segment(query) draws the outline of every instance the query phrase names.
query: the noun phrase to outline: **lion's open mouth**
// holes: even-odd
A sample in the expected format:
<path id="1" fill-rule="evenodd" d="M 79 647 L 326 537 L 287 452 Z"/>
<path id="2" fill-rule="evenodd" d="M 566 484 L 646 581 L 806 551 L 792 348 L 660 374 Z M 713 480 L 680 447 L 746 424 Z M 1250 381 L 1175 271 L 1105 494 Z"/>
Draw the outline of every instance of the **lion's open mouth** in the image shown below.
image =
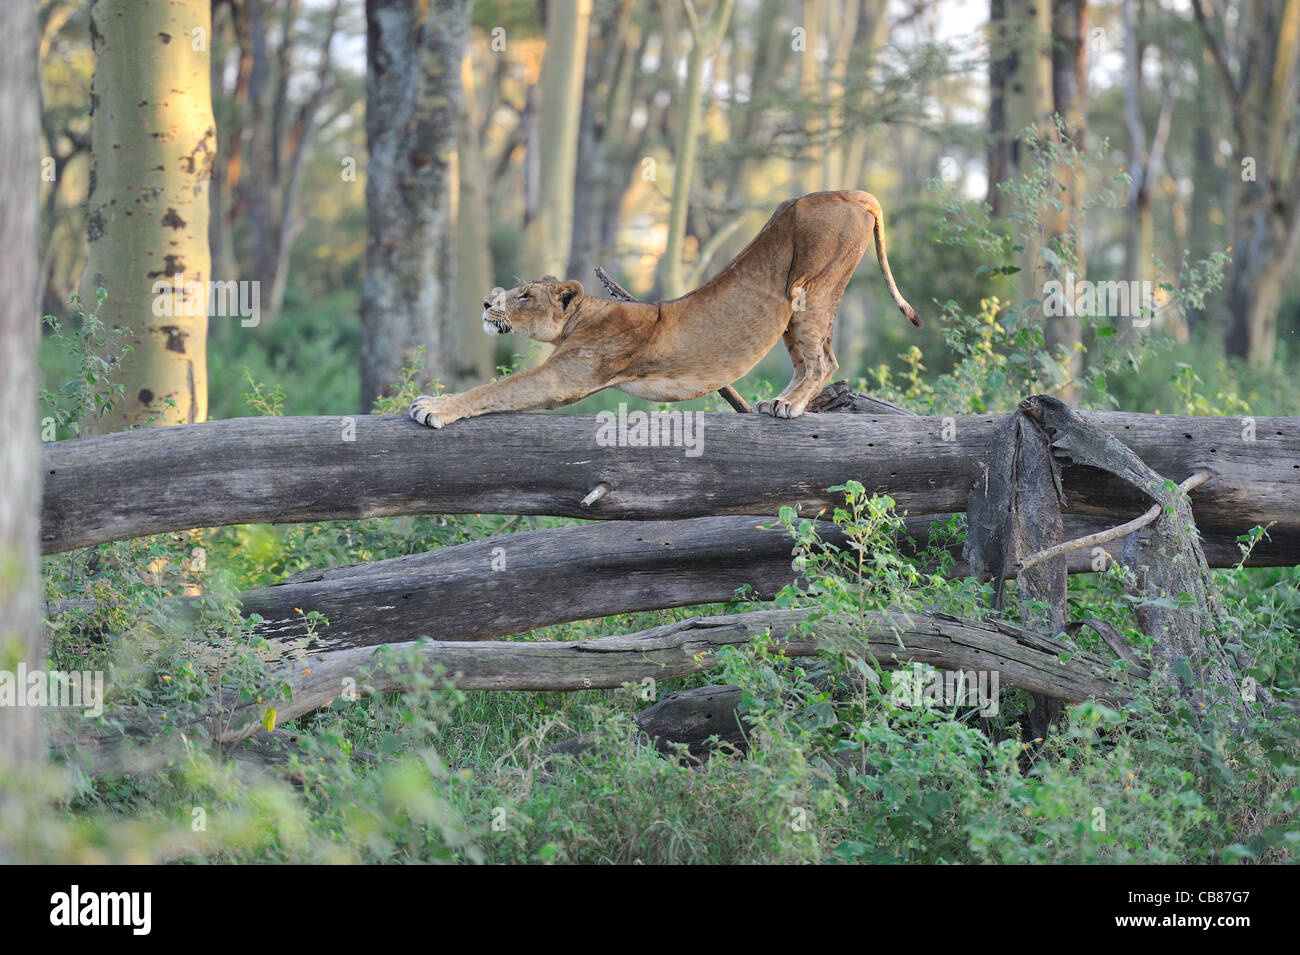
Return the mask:
<path id="1" fill-rule="evenodd" d="M 504 316 L 499 316 L 494 314 L 489 310 L 485 310 L 482 315 L 483 326 L 485 333 L 502 335 L 509 334 L 512 326 Z"/>

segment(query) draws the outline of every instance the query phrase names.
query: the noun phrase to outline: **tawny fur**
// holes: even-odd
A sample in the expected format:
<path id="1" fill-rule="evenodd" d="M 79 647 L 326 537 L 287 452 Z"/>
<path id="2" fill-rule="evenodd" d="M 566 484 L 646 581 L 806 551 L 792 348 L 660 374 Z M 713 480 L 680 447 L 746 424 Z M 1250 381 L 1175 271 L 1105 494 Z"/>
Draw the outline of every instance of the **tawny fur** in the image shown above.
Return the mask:
<path id="1" fill-rule="evenodd" d="M 873 238 L 889 293 L 904 315 L 919 327 L 920 320 L 898 291 L 888 265 L 880 204 L 866 191 L 820 192 L 783 202 L 753 241 L 709 283 L 682 298 L 655 304 L 618 301 L 586 295 L 580 282 L 547 279 L 525 283 L 484 302 L 484 329 L 491 333 L 519 333 L 557 346 L 542 365 L 457 394 L 418 397 L 410 407 L 411 418 L 436 429 L 460 419 L 489 413 L 564 406 L 610 386 L 652 401 L 684 401 L 710 393 L 743 377 L 782 339 L 793 361 L 793 379 L 781 394 L 756 406 L 755 411 L 785 418 L 798 417 L 839 368 L 831 346 L 833 324 L 840 297 Z"/>

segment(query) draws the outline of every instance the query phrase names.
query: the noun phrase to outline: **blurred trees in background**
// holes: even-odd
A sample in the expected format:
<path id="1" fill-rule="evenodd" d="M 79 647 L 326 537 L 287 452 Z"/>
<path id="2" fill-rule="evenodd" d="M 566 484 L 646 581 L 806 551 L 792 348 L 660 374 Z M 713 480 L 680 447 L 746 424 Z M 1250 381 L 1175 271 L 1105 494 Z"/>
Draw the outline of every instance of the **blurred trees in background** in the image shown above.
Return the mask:
<path id="1" fill-rule="evenodd" d="M 1300 284 L 1294 276 L 1300 241 L 1299 100 L 1300 0 L 1053 0 L 705 0 L 416 3 L 412 0 L 214 0 L 210 78 L 217 144 L 210 191 L 212 278 L 260 281 L 263 320 L 256 329 L 216 316 L 210 329 L 213 415 L 240 414 L 243 377 L 319 383 L 309 394 L 291 394 L 287 411 L 338 411 L 391 386 L 403 358 L 423 344 L 426 374 L 453 388 L 482 378 L 529 344 L 479 333 L 480 298 L 546 272 L 592 282 L 591 266 L 603 263 L 638 296 L 668 296 L 696 287 L 743 247 L 780 201 L 809 189 L 864 188 L 878 194 L 887 209 L 898 284 L 926 315 L 951 300 L 973 314 L 983 298 L 1041 300 L 1045 266 L 1096 281 L 1131 279 L 1174 285 L 1231 245 L 1228 280 L 1207 302 L 1158 310 L 1147 333 L 1182 340 L 1200 356 L 1239 356 L 1263 366 L 1294 363 Z M 45 310 L 61 311 L 85 271 L 91 76 L 90 19 L 85 0 L 44 0 L 40 5 L 43 157 L 40 277 Z M 979 272 L 981 253 L 935 242 L 946 190 L 991 204 L 993 229 L 1013 231 L 1014 187 L 1031 161 L 1020 135 L 1030 126 L 1045 140 L 1100 156 L 1108 169 L 1091 173 L 1063 161 L 1055 170 L 1059 207 L 1020 242 L 1019 274 Z M 847 376 L 867 375 L 916 343 L 936 370 L 950 359 L 940 322 L 916 333 L 899 326 L 874 273 L 852 282 L 840 309 L 836 349 Z M 1043 334 L 1073 375 L 1086 372 L 1095 341 L 1068 316 L 1048 322 Z M 1123 169 L 1122 210 L 1089 205 Z M 411 30 L 389 44 L 375 26 L 386 16 L 405 17 Z M 763 375 L 780 379 L 784 356 L 774 355 Z"/>

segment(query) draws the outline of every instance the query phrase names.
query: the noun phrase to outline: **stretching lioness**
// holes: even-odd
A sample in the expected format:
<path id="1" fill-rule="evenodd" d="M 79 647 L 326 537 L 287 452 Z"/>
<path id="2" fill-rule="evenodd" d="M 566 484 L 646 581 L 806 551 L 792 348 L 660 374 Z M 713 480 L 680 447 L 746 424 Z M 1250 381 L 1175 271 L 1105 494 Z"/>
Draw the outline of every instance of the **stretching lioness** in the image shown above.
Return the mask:
<path id="1" fill-rule="evenodd" d="M 793 380 L 774 400 L 760 402 L 754 410 L 783 418 L 800 417 L 809 401 L 831 380 L 838 367 L 830 341 L 838 303 L 873 234 L 881 270 L 892 299 L 915 326 L 922 323 L 899 293 L 888 265 L 880 204 L 871 194 L 854 190 L 816 193 L 783 202 L 753 241 L 717 277 L 686 297 L 654 304 L 620 301 L 586 295 L 580 282 L 548 279 L 528 282 L 484 302 L 483 325 L 488 334 L 522 333 L 557 347 L 542 365 L 457 394 L 418 397 L 411 403 L 410 416 L 420 423 L 437 429 L 457 420 L 489 413 L 564 406 L 610 386 L 651 401 L 680 401 L 699 397 L 740 379 L 783 338 L 793 363 Z"/>

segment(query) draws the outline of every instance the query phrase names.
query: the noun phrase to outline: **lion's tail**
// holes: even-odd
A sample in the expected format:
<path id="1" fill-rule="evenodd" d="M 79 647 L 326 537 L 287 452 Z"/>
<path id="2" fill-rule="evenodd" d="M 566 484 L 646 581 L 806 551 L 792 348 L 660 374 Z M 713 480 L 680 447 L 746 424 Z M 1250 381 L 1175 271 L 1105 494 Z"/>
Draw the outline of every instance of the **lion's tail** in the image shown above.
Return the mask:
<path id="1" fill-rule="evenodd" d="M 890 295 L 894 302 L 913 325 L 919 327 L 923 324 L 915 311 L 902 296 L 897 287 L 888 262 L 884 233 L 883 214 L 879 201 L 869 193 L 859 191 L 857 195 L 867 210 L 874 218 L 874 236 L 879 265 Z"/>

